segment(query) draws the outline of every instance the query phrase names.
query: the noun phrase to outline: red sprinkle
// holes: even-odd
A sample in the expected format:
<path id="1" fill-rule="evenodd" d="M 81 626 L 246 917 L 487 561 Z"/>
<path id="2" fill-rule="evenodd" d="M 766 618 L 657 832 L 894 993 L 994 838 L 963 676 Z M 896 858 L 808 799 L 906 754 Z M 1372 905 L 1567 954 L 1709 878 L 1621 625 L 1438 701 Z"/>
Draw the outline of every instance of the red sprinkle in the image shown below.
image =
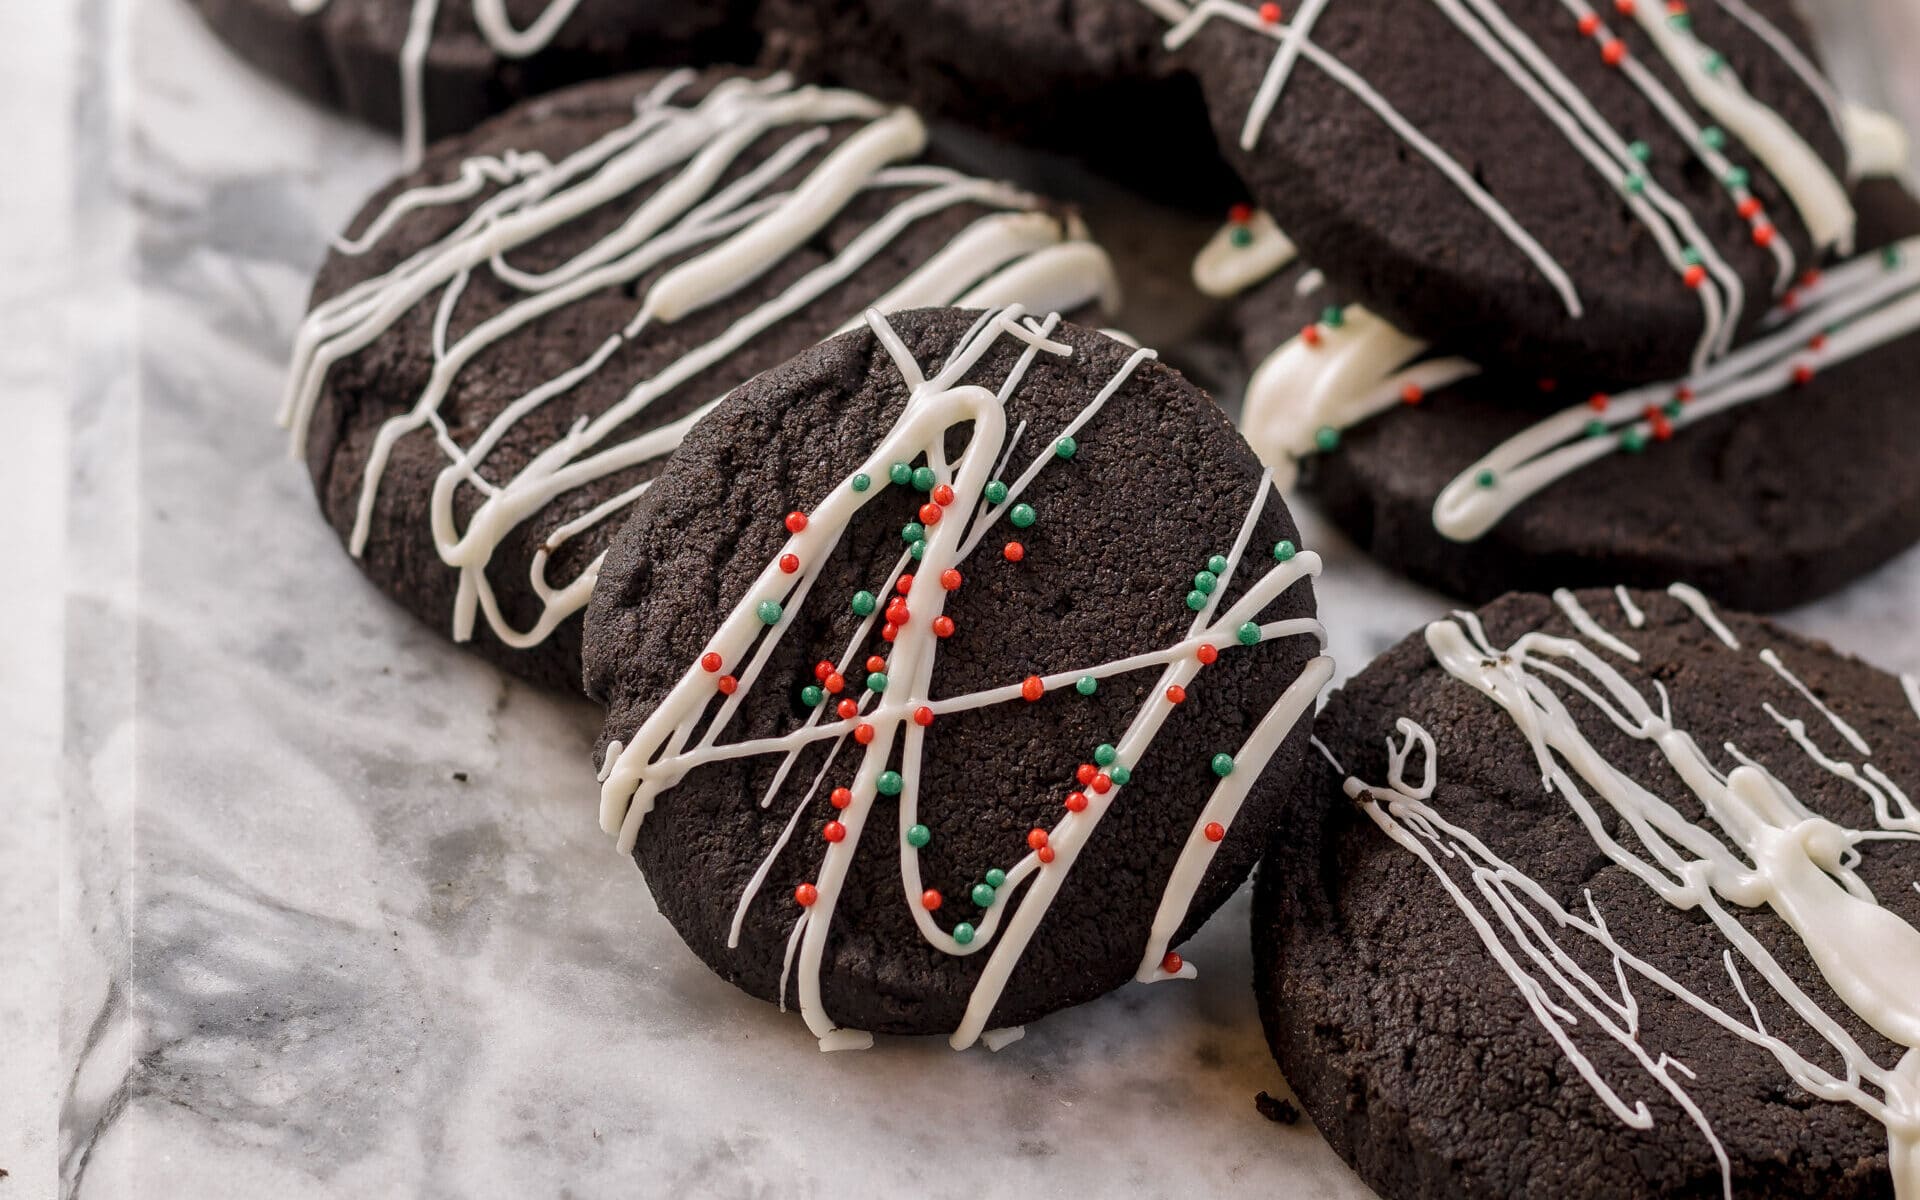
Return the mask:
<path id="1" fill-rule="evenodd" d="M 896 580 L 895 589 L 901 595 L 909 594 L 914 582 L 914 576 L 909 573 L 901 576 Z"/>
<path id="2" fill-rule="evenodd" d="M 1755 243 L 1760 246 L 1765 247 L 1771 244 L 1775 235 L 1775 228 L 1769 224 L 1762 224 L 1755 227 L 1752 231 L 1752 236 Z"/>
<path id="3" fill-rule="evenodd" d="M 845 689 L 845 677 L 837 671 L 829 673 L 822 682 L 825 689 L 829 694 L 838 694 Z"/>
<path id="4" fill-rule="evenodd" d="M 1097 768 L 1092 764 L 1083 763 L 1076 768 L 1076 779 L 1083 786 L 1089 785 L 1098 772 Z"/>
<path id="5" fill-rule="evenodd" d="M 1075 791 L 1069 793 L 1065 800 L 1065 806 L 1069 811 L 1076 812 L 1084 811 L 1089 803 L 1088 797 L 1083 792 Z"/>
<path id="6" fill-rule="evenodd" d="M 1210 665 L 1218 659 L 1218 651 L 1212 644 L 1201 644 L 1196 651 L 1196 656 L 1201 663 Z"/>
<path id="7" fill-rule="evenodd" d="M 1017 563 L 1022 561 L 1026 555 L 1023 545 L 1016 541 L 1009 541 L 1003 549 L 1003 556 L 1009 563 Z"/>
<path id="8" fill-rule="evenodd" d="M 1815 372 L 1811 365 L 1801 364 L 1795 367 L 1792 376 L 1793 383 L 1797 386 L 1805 386 L 1813 380 Z"/>
<path id="9" fill-rule="evenodd" d="M 1258 12 L 1259 19 L 1265 24 L 1270 25 L 1278 24 L 1282 20 L 1283 12 L 1281 5 L 1273 2 L 1261 3 Z"/>
<path id="10" fill-rule="evenodd" d="M 929 911 L 937 911 L 941 906 L 943 899 L 939 891 L 932 889 L 927 889 L 921 896 L 922 907 Z"/>
<path id="11" fill-rule="evenodd" d="M 800 558 L 790 553 L 779 556 L 778 564 L 782 572 L 789 574 L 797 572 L 800 566 Z"/>
<path id="12" fill-rule="evenodd" d="M 943 590 L 954 591 L 961 587 L 963 580 L 962 574 L 957 569 L 949 568 L 942 572 L 940 579 Z"/>
<path id="13" fill-rule="evenodd" d="M 884 641 L 891 643 L 895 641 L 898 635 L 898 626 L 893 623 L 889 622 L 882 625 L 881 636 Z"/>
<path id="14" fill-rule="evenodd" d="M 1186 690 L 1181 686 L 1176 684 L 1168 687 L 1165 694 L 1167 699 L 1173 704 L 1177 705 L 1183 703 L 1187 697 Z"/>
<path id="15" fill-rule="evenodd" d="M 1617 12 L 1624 16 L 1630 16 L 1634 14 L 1636 6 L 1634 0 L 1615 0 L 1615 7 Z"/>
<path id="16" fill-rule="evenodd" d="M 952 504 L 955 498 L 955 493 L 950 485 L 942 483 L 935 486 L 931 492 L 931 497 L 934 503 L 944 507 Z"/>
<path id="17" fill-rule="evenodd" d="M 804 883 L 795 888 L 794 897 L 797 903 L 803 907 L 811 907 L 818 899 L 818 891 L 814 884 Z"/>
<path id="18" fill-rule="evenodd" d="M 1750 196 L 1740 201 L 1737 207 L 1740 216 L 1744 219 L 1750 220 L 1759 214 L 1762 208 L 1761 202 L 1755 197 Z"/>
<path id="19" fill-rule="evenodd" d="M 1036 852 L 1037 859 L 1043 864 L 1049 864 L 1055 860 L 1056 853 L 1051 846 L 1042 846 Z"/>
<path id="20" fill-rule="evenodd" d="M 1702 265 L 1696 264 L 1688 267 L 1682 277 L 1687 287 L 1697 289 L 1704 283 L 1707 277 L 1707 269 Z"/>
<path id="21" fill-rule="evenodd" d="M 1401 394 L 1402 401 L 1409 405 L 1418 405 L 1424 398 L 1424 390 L 1417 384 L 1409 383 L 1402 387 Z"/>
<path id="22" fill-rule="evenodd" d="M 922 525 L 931 526 L 937 524 L 940 520 L 944 511 L 940 505 L 932 502 L 928 502 L 919 507 L 918 516 Z"/>
<path id="23" fill-rule="evenodd" d="M 1663 442 L 1670 441 L 1674 432 L 1671 422 L 1665 415 L 1656 413 L 1649 421 L 1652 433 L 1655 440 Z"/>
<path id="24" fill-rule="evenodd" d="M 830 802 L 834 808 L 843 810 L 850 806 L 852 799 L 851 790 L 845 787 L 837 787 L 830 793 Z"/>
<path id="25" fill-rule="evenodd" d="M 1675 400 L 1682 404 L 1691 403 L 1695 397 L 1694 391 L 1690 386 L 1682 385 L 1676 389 L 1674 396 Z"/>
<path id="26" fill-rule="evenodd" d="M 921 727 L 930 726 L 933 722 L 935 715 L 932 709 L 926 706 L 921 706 L 916 709 L 913 715 L 914 722 Z"/>
<path id="27" fill-rule="evenodd" d="M 701 656 L 700 663 L 702 669 L 710 673 L 718 672 L 723 664 L 723 660 L 718 653 L 710 651 Z"/>
<path id="28" fill-rule="evenodd" d="M 849 720 L 858 715 L 859 706 L 853 699 L 849 698 L 840 701 L 837 707 L 837 714 L 844 720 Z"/>
<path id="29" fill-rule="evenodd" d="M 1811 288 L 1820 282 L 1823 274 L 1816 268 L 1810 268 L 1802 274 L 1799 282 L 1802 288 Z"/>
<path id="30" fill-rule="evenodd" d="M 932 621 L 932 627 L 937 637 L 944 638 L 950 637 L 955 630 L 955 624 L 951 618 L 941 614 Z"/>
<path id="31" fill-rule="evenodd" d="M 910 610 L 903 598 L 896 598 L 889 603 L 886 612 L 887 622 L 897 626 L 905 626 L 910 620 Z"/>
<path id="32" fill-rule="evenodd" d="M 1303 341 L 1310 347 L 1318 348 L 1322 341 L 1322 335 L 1318 324 L 1309 324 L 1303 328 L 1301 335 Z"/>
<path id="33" fill-rule="evenodd" d="M 788 513 L 784 520 L 785 527 L 792 533 L 796 534 L 805 530 L 809 522 L 806 513 L 796 511 Z"/>
<path id="34" fill-rule="evenodd" d="M 844 840 L 846 833 L 845 825 L 835 819 L 826 823 L 822 831 L 823 839 L 830 843 L 838 843 Z"/>
<path id="35" fill-rule="evenodd" d="M 720 693 L 724 695 L 732 695 L 737 690 L 738 681 L 733 675 L 723 675 L 715 682 Z"/>
<path id="36" fill-rule="evenodd" d="M 1167 951 L 1160 964 L 1163 971 L 1169 974 L 1177 974 L 1183 967 L 1184 961 L 1178 953 L 1173 951 Z"/>
<path id="37" fill-rule="evenodd" d="M 1602 59 L 1608 66 L 1618 66 L 1626 58 L 1626 47 L 1622 41 L 1617 39 L 1607 42 L 1602 48 Z"/>
<path id="38" fill-rule="evenodd" d="M 1826 333 L 1823 332 L 1815 335 L 1810 341 L 1808 345 L 1810 350 L 1817 352 L 1824 350 L 1827 344 L 1828 339 Z"/>
<path id="39" fill-rule="evenodd" d="M 1113 785 L 1110 776 L 1103 772 L 1095 775 L 1090 785 L 1095 794 L 1105 795 L 1110 791 Z"/>
<path id="40" fill-rule="evenodd" d="M 868 673 L 884 672 L 886 667 L 886 660 L 883 656 L 873 655 L 866 660 L 865 666 Z"/>
<path id="41" fill-rule="evenodd" d="M 821 660 L 814 665 L 813 672 L 815 679 L 822 682 L 835 671 L 833 664 L 827 660 Z"/>
<path id="42" fill-rule="evenodd" d="M 1608 394 L 1596 392 L 1588 398 L 1588 406 L 1595 411 L 1604 412 L 1609 406 L 1611 398 Z"/>
<path id="43" fill-rule="evenodd" d="M 1044 694 L 1044 685 L 1039 676 L 1028 676 L 1021 685 L 1021 693 L 1024 699 L 1030 702 L 1035 702 L 1041 699 Z"/>
<path id="44" fill-rule="evenodd" d="M 871 744 L 876 735 L 874 727 L 869 723 L 862 722 L 854 729 L 854 739 L 862 745 Z"/>
<path id="45" fill-rule="evenodd" d="M 1583 36 L 1591 37 L 1598 31 L 1600 23 L 1598 14 L 1589 13 L 1581 16 L 1578 21 L 1578 28 Z"/>
<path id="46" fill-rule="evenodd" d="M 1027 837 L 1027 843 L 1031 849 L 1038 850 L 1048 844 L 1048 834 L 1044 829 L 1033 828 Z"/>
<path id="47" fill-rule="evenodd" d="M 1217 843 L 1224 839 L 1226 830 L 1220 822 L 1210 822 L 1203 828 L 1203 833 L 1208 841 Z"/>
<path id="48" fill-rule="evenodd" d="M 1244 203 L 1238 203 L 1230 207 L 1228 217 L 1229 221 L 1235 224 L 1244 224 L 1251 220 L 1253 213 L 1253 209 L 1251 205 Z"/>

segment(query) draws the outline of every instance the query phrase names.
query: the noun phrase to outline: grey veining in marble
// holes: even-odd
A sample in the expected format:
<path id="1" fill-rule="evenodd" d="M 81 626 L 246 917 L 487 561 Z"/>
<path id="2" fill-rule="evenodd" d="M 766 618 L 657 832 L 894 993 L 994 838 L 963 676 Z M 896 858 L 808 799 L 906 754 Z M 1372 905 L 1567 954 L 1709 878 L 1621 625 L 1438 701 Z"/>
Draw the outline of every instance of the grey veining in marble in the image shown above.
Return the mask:
<path id="1" fill-rule="evenodd" d="M 638 875 L 596 830 L 588 751 L 597 716 L 587 707 L 510 682 L 382 601 L 339 550 L 271 419 L 289 341 L 325 238 L 397 164 L 392 143 L 307 108 L 236 66 L 175 0 L 84 0 L 75 206 L 86 313 L 71 350 L 72 533 L 67 552 L 62 1058 L 34 1086 L 62 1085 L 58 1174 L 81 1197 L 724 1196 L 1242 1195 L 1337 1198 L 1368 1194 L 1309 1127 L 1276 1127 L 1254 1112 L 1253 1094 L 1284 1087 L 1265 1050 L 1249 990 L 1244 893 L 1186 951 L 1202 972 L 1194 984 L 1136 987 L 1039 1023 L 1007 1050 L 953 1055 L 940 1041 L 883 1040 L 871 1053 L 822 1056 L 800 1022 L 738 993 L 699 966 L 657 914 Z M 1341 664 L 1351 670 L 1446 605 L 1360 558 L 1308 516 L 1308 536 L 1331 560 L 1321 595 Z M 1791 621 L 1897 668 L 1920 669 L 1920 554 Z M 56 1168 L 50 1144 L 0 1145 L 42 1165 L 26 1195 L 47 1195 Z"/>

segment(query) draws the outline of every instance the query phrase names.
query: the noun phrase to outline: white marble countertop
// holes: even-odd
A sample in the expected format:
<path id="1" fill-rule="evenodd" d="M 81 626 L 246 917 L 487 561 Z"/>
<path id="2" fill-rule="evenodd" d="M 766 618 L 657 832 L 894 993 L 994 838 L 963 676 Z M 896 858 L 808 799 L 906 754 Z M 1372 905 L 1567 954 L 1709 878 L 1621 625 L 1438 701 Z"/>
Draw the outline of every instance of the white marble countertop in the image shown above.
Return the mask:
<path id="1" fill-rule="evenodd" d="M 0 1197 L 208 1197 L 719 1195 L 1240 1195 L 1335 1198 L 1368 1194 L 1309 1127 L 1273 1125 L 1254 1111 L 1254 1093 L 1285 1090 L 1261 1038 L 1250 989 L 1244 893 L 1185 950 L 1202 972 L 1192 984 L 1123 991 L 1042 1022 L 1004 1052 L 954 1055 L 938 1040 L 883 1039 L 871 1053 L 822 1056 L 803 1027 L 708 974 L 657 915 L 638 875 L 594 827 L 590 708 L 528 689 L 446 644 L 377 596 L 340 551 L 270 418 L 287 347 L 325 237 L 398 162 L 391 142 L 308 109 L 235 65 L 175 0 L 0 5 L 0 74 L 52 188 L 0 180 L 0 384 L 11 396 L 4 533 L 23 569 L 2 597 L 0 770 L 27 786 L 1 854 Z M 1321 604 L 1349 671 L 1446 606 L 1358 557 L 1309 518 L 1308 536 L 1330 559 Z M 1891 667 L 1920 670 L 1920 553 L 1787 620 Z M 1869 101 L 1890 101 L 1855 36 L 1841 55 Z"/>

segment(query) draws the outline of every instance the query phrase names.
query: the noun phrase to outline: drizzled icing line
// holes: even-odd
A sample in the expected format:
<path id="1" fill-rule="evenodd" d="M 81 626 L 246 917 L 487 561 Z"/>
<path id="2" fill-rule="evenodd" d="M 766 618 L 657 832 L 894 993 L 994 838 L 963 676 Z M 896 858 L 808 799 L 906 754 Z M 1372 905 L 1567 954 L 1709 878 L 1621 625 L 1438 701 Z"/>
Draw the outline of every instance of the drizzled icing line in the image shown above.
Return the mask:
<path id="1" fill-rule="evenodd" d="M 1505 649 L 1495 648 L 1472 613 L 1428 626 L 1426 641 L 1447 673 L 1497 703 L 1530 743 L 1547 791 L 1560 795 L 1604 854 L 1667 904 L 1700 911 L 1729 944 L 1723 962 L 1748 1014 L 1724 1012 L 1615 940 L 1590 892 L 1584 917 L 1561 906 L 1544 888 L 1431 805 L 1438 769 L 1435 743 L 1417 723 L 1399 719 L 1400 745 L 1389 739 L 1389 784 L 1379 789 L 1349 776 L 1344 789 L 1393 842 L 1417 856 L 1437 879 L 1562 1053 L 1614 1115 L 1632 1128 L 1650 1128 L 1654 1120 L 1644 1101 L 1629 1103 L 1581 1050 L 1571 1033 L 1584 1021 L 1628 1053 L 1703 1133 L 1721 1167 L 1724 1194 L 1732 1197 L 1732 1167 L 1710 1123 L 1685 1088 L 1693 1073 L 1675 1059 L 1646 1049 L 1629 978 L 1652 983 L 1743 1040 L 1768 1050 L 1797 1084 L 1824 1100 L 1851 1102 L 1887 1127 L 1896 1196 L 1920 1197 L 1920 930 L 1878 904 L 1856 871 L 1862 845 L 1879 840 L 1920 838 L 1920 814 L 1885 774 L 1830 758 L 1807 736 L 1804 722 L 1762 706 L 1818 766 L 1870 794 L 1876 819 L 1871 828 L 1846 828 L 1809 810 L 1765 765 L 1728 744 L 1735 767 L 1723 771 L 1673 718 L 1667 694 L 1656 681 L 1658 709 L 1581 642 L 1530 632 Z M 1892 1069 L 1880 1065 L 1794 980 L 1730 910 L 1767 906 L 1799 936 L 1824 980 L 1851 1012 L 1906 1050 Z M 1553 684 L 1567 687 L 1615 729 L 1655 748 L 1707 814 L 1698 824 L 1599 755 Z M 1845 1067 L 1831 1073 L 1763 1026 L 1740 966 L 1762 979 Z M 1611 956 L 1615 979 L 1611 987 L 1582 970 L 1560 939 L 1581 936 Z M 1608 834 L 1602 805 L 1632 832 L 1642 852 Z M 1405 766 L 1416 747 L 1424 757 L 1424 780 L 1409 784 Z M 1803 698 L 1814 699 L 1766 650 L 1760 654 Z"/>
<path id="2" fill-rule="evenodd" d="M 1051 437 L 1010 484 L 986 487 L 1009 467 L 1022 429 L 1008 430 L 1004 408 L 1039 354 L 1066 356 L 1072 349 L 1049 338 L 1059 317 L 1034 322 L 1015 308 L 982 316 L 930 378 L 877 311 L 867 321 L 910 391 L 908 403 L 865 462 L 796 522 L 777 556 L 719 623 L 700 662 L 691 665 L 629 739 L 609 744 L 601 794 L 601 826 L 628 852 L 656 798 L 701 764 L 760 755 L 783 757 L 775 787 L 809 746 L 828 744 L 828 761 L 799 802 L 781 842 L 811 806 L 830 772 L 849 781 L 835 792 L 835 836 L 828 838 L 816 878 L 795 894 L 803 909 L 790 936 L 781 994 L 793 978 L 802 1016 L 825 1050 L 866 1046 L 871 1036 L 838 1026 L 822 1007 L 821 966 L 835 906 L 870 815 L 884 796 L 897 806 L 904 899 L 925 942 L 950 955 L 989 954 L 951 1043 L 958 1050 L 980 1038 L 1004 988 L 1082 851 L 1191 682 L 1217 655 L 1277 638 L 1309 635 L 1324 652 L 1325 631 L 1311 619 L 1258 623 L 1259 614 L 1296 583 L 1319 573 L 1319 558 L 1287 546 L 1235 604 L 1222 604 L 1271 489 L 1264 476 L 1234 545 L 1200 602 L 1187 636 L 1165 648 L 960 696 L 930 699 L 945 599 L 944 584 L 1003 517 L 1018 523 L 1021 494 L 1058 456 L 1061 440 L 1077 437 L 1152 351 L 1137 351 L 1076 417 Z M 1029 834 L 1028 853 L 991 884 L 980 922 L 942 929 L 924 902 L 917 847 L 918 779 L 925 725 L 945 714 L 1040 697 L 1056 689 L 1156 667 L 1160 678 L 1122 735 L 1095 757 L 1105 770 L 1082 781 L 1057 824 Z M 805 602 L 820 570 L 857 513 L 893 487 L 891 467 L 922 458 L 952 517 L 924 525 L 909 611 L 903 603 L 881 685 L 847 697 L 853 715 L 828 720 L 818 708 L 793 733 L 727 744 L 719 738 Z M 1136 976 L 1145 982 L 1193 973 L 1168 947 L 1220 842 L 1254 782 L 1331 676 L 1332 662 L 1322 652 L 1284 691 L 1236 754 L 1213 759 L 1218 780 L 1168 877 Z M 1003 336 L 1027 345 L 998 392 L 959 382 Z M 850 667 L 880 614 L 873 609 L 837 661 L 837 671 Z M 766 877 L 778 846 L 752 878 L 736 912 L 734 941 L 748 904 Z M 946 436 L 962 425 L 971 428 L 965 448 L 949 463 Z M 857 766 L 833 765 L 851 737 L 857 745 Z M 714 706 L 716 670 L 730 671 L 722 702 Z M 894 564 L 887 591 L 909 566 L 911 553 Z"/>
<path id="3" fill-rule="evenodd" d="M 460 575 L 451 628 L 456 641 L 470 639 L 480 619 L 508 647 L 533 647 L 584 606 L 598 574 L 598 557 L 571 580 L 549 581 L 547 564 L 565 543 L 624 511 L 646 489 L 643 483 L 542 534 L 529 575 L 541 611 L 529 626 L 517 627 L 503 614 L 487 572 L 495 551 L 516 529 L 549 513 L 557 498 L 630 468 L 663 459 L 718 398 L 680 419 L 619 441 L 615 432 L 688 381 L 816 303 L 919 222 L 961 203 L 992 209 L 873 303 L 882 308 L 1033 301 L 1066 310 L 1118 298 L 1111 264 L 1075 221 L 1064 227 L 1023 190 L 909 162 L 925 145 L 920 118 L 853 92 L 795 86 L 787 76 L 724 80 L 690 107 L 673 101 L 696 77 L 682 70 L 636 100 L 634 118 L 556 162 L 518 152 L 466 161 L 452 181 L 413 188 L 394 198 L 346 248 L 364 250 L 419 208 L 471 200 L 489 183 L 501 185 L 443 238 L 313 309 L 298 333 L 281 417 L 299 454 L 331 367 L 371 345 L 416 305 L 438 295 L 431 375 L 410 408 L 380 426 L 361 480 L 348 550 L 363 554 L 388 457 L 402 436 L 431 429 L 448 460 L 432 489 L 429 516 L 438 555 Z M 507 480 L 489 480 L 482 469 L 489 455 L 528 416 L 596 374 L 624 346 L 748 287 L 834 219 L 857 197 L 876 189 L 899 193 L 897 202 L 831 258 L 578 425 Z M 437 412 L 461 373 L 478 356 L 539 319 L 663 267 L 623 327 L 613 328 L 575 365 L 511 401 L 468 446 L 455 444 Z M 650 183 L 657 184 L 607 236 L 553 269 L 534 275 L 511 264 L 509 256 L 566 223 Z M 474 272 L 489 272 L 524 295 L 449 343 L 452 312 Z M 770 135 L 787 139 L 761 163 L 722 186 L 727 171 L 749 147 Z M 485 497 L 462 529 L 453 502 L 463 484 Z M 858 122 L 861 126 L 832 151 L 822 151 L 831 125 Z M 810 172 L 787 192 L 770 191 L 779 178 L 813 160 Z"/>

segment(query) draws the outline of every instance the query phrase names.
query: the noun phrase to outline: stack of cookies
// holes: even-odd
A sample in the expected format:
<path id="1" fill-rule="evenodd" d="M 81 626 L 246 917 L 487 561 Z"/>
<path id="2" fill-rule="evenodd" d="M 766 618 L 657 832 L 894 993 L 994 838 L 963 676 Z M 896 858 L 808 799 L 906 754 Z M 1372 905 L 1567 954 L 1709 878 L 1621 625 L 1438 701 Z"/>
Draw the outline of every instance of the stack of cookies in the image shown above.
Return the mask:
<path id="1" fill-rule="evenodd" d="M 349 554 L 395 602 L 513 673 L 600 703 L 598 818 L 692 952 L 741 989 L 797 1013 L 825 1050 L 917 1033 L 998 1049 L 1035 1020 L 1126 984 L 1192 977 L 1179 948 L 1254 872 L 1255 991 L 1273 1050 L 1311 1118 L 1385 1196 L 1920 1195 L 1920 688 L 1748 616 L 1830 594 L 1920 540 L 1920 426 L 1908 398 L 1920 364 L 1920 208 L 1903 187 L 1904 135 L 1835 95 L 1786 0 L 1302 0 L 1083 0 L 1070 4 L 785 0 L 639 5 L 570 0 L 196 0 L 217 32 L 297 88 L 401 132 L 411 161 L 337 236 L 295 344 L 280 415 Z M 1073 201 L 971 172 L 929 132 L 933 120 L 1050 153 L 1174 205 L 1231 214 L 1192 264 L 1193 308 L 1220 302 L 1247 374 L 1238 427 L 1206 392 L 1129 335 L 1114 263 Z M 1322 566 L 1286 507 L 1295 490 L 1387 566 L 1484 608 L 1436 620 L 1337 691 L 1312 585 Z"/>

